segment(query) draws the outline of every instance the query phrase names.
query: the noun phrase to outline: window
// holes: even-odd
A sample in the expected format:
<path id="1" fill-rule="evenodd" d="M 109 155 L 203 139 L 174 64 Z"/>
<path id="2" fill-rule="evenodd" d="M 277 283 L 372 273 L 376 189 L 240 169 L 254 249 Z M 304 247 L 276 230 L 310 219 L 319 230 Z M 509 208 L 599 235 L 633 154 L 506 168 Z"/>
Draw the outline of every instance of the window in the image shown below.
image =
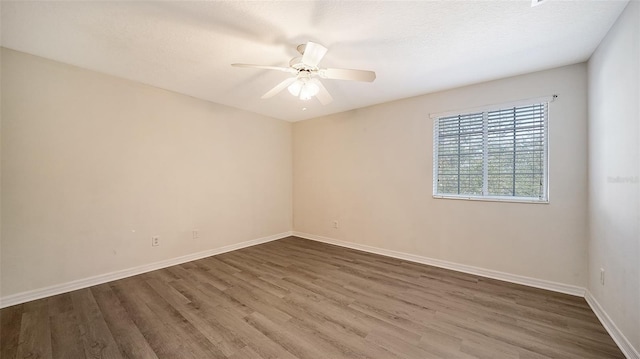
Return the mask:
<path id="1" fill-rule="evenodd" d="M 505 106 L 495 109 L 452 115 L 435 116 L 434 131 L 434 197 L 543 202 L 547 202 L 547 132 L 548 100 L 526 105 Z"/>

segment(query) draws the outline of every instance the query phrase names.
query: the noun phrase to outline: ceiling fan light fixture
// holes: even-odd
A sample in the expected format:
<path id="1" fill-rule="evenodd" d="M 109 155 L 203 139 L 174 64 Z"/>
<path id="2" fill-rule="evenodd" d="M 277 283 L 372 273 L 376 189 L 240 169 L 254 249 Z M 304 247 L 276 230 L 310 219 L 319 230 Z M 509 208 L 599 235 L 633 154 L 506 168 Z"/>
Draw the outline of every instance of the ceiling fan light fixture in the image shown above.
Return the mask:
<path id="1" fill-rule="evenodd" d="M 299 96 L 304 85 L 304 82 L 299 79 L 288 86 L 288 90 L 292 95 L 297 97 Z"/>
<path id="2" fill-rule="evenodd" d="M 319 91 L 319 86 L 317 83 L 318 79 L 312 79 L 310 80 L 306 78 L 300 78 L 294 82 L 288 87 L 288 91 L 294 96 L 298 97 L 302 100 L 308 100 L 315 96 Z"/>
<path id="3" fill-rule="evenodd" d="M 308 100 L 312 98 L 314 96 L 318 94 L 319 90 L 319 86 L 312 80 L 313 81 L 307 81 L 303 86 L 300 92 L 300 99 L 303 100 Z"/>

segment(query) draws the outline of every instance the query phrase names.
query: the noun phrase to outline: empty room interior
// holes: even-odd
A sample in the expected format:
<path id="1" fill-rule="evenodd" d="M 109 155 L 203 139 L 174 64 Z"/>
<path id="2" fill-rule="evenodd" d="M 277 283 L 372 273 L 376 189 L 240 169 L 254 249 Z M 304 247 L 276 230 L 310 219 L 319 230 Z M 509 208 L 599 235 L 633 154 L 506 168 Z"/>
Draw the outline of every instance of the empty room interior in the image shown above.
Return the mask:
<path id="1" fill-rule="evenodd" d="M 560 0 L 467 1 L 204 1 L 194 2 L 1 1 L 0 184 L 0 358 L 465 358 L 640 358 L 640 2 Z"/>

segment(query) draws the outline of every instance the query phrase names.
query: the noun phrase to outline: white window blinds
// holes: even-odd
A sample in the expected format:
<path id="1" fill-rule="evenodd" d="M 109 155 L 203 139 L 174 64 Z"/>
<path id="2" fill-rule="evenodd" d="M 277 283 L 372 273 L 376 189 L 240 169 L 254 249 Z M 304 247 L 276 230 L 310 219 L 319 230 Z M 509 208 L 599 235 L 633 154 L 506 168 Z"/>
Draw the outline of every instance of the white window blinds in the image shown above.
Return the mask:
<path id="1" fill-rule="evenodd" d="M 516 199 L 547 201 L 547 122 L 548 104 L 544 102 L 528 105 L 523 105 L 461 115 L 455 115 L 436 118 L 434 126 L 434 195 L 446 197 Z"/>

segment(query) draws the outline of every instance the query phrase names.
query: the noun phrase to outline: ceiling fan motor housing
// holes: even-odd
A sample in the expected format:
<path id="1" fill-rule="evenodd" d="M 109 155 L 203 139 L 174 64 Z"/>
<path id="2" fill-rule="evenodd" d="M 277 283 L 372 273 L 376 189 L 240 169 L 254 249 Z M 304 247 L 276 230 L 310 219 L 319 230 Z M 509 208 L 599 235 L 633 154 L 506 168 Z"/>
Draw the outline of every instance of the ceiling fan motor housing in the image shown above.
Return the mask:
<path id="1" fill-rule="evenodd" d="M 295 69 L 299 71 L 305 71 L 309 72 L 316 71 L 319 69 L 316 67 L 312 67 L 302 61 L 302 57 L 295 57 L 291 59 L 289 63 L 290 67 Z"/>

